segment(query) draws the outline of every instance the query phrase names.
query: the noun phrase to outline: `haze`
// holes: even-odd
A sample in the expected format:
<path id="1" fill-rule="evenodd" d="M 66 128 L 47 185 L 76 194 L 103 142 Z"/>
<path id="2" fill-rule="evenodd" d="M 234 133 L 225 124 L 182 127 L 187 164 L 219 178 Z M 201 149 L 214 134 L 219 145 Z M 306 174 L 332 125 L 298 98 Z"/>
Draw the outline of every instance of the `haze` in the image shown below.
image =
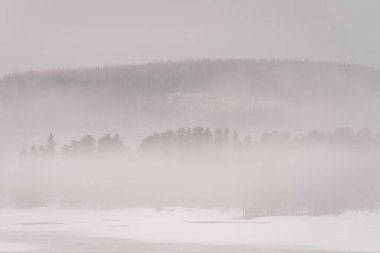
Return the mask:
<path id="1" fill-rule="evenodd" d="M 68 0 L 64 1 L 50 0 L 0 0 L 0 77 L 10 72 L 19 71 L 137 63 L 166 60 L 179 60 L 199 58 L 284 58 L 347 62 L 376 66 L 380 66 L 380 34 L 374 27 L 380 22 L 380 18 L 377 11 L 380 7 L 380 2 L 367 0 L 304 1 L 300 0 L 269 1 L 245 0 L 198 0 L 190 1 L 162 0 L 158 1 L 140 0 Z"/>
<path id="2" fill-rule="evenodd" d="M 69 253 L 93 252 L 106 253 L 134 252 L 159 253 L 268 252 L 307 253 L 380 252 L 380 109 L 380 35 L 378 31 L 380 1 L 234 0 L 103 0 L 0 0 L 0 252 Z"/>

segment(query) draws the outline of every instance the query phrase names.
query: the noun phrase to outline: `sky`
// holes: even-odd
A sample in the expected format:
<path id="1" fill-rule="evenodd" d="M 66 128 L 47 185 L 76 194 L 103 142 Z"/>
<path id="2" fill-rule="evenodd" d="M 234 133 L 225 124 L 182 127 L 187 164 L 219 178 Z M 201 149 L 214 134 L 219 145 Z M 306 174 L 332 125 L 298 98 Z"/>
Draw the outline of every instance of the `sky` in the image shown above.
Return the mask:
<path id="1" fill-rule="evenodd" d="M 179 60 L 202 58 L 252 58 L 293 59 L 346 62 L 380 67 L 380 31 L 376 28 L 380 21 L 380 1 L 372 0 L 179 0 L 0 0 L 0 76 L 21 71 L 141 63 L 156 61 Z"/>

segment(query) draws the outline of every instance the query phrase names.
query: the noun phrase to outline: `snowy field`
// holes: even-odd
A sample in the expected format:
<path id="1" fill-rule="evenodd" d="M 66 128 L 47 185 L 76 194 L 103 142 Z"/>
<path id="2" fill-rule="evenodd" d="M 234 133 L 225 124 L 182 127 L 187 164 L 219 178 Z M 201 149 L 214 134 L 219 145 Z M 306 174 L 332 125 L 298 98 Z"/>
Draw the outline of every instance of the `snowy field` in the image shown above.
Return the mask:
<path id="1" fill-rule="evenodd" d="M 177 208 L 166 208 L 160 211 L 147 208 L 139 208 L 111 210 L 74 209 L 54 208 L 39 209 L 0 209 L 0 252 L 309 252 L 380 252 L 380 214 L 375 214 L 351 212 L 336 216 L 299 216 L 265 217 L 250 219 L 242 219 L 242 212 L 237 209 L 222 210 L 218 209 L 209 210 L 203 209 Z"/>

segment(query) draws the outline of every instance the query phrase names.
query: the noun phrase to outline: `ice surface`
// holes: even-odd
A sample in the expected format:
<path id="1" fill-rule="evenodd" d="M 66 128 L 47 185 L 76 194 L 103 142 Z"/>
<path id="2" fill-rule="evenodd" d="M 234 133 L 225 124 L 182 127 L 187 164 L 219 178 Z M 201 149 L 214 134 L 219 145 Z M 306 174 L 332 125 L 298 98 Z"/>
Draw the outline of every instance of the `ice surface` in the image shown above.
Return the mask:
<path id="1" fill-rule="evenodd" d="M 219 210 L 180 208 L 166 208 L 160 211 L 148 208 L 140 208 L 109 210 L 77 209 L 42 208 L 25 210 L 19 209 L 0 209 L 0 234 L 9 231 L 16 232 L 63 232 L 82 237 L 91 237 L 129 239 L 152 242 L 175 243 L 192 243 L 212 245 L 244 245 L 254 248 L 298 248 L 315 250 L 368 251 L 380 252 L 380 214 L 372 214 L 364 212 L 350 212 L 337 216 L 293 216 L 263 217 L 251 219 L 241 219 L 242 215 L 240 209 Z M 14 248 L 18 250 L 29 249 L 23 246 L 19 249 L 17 245 L 0 243 L 0 252 Z"/>

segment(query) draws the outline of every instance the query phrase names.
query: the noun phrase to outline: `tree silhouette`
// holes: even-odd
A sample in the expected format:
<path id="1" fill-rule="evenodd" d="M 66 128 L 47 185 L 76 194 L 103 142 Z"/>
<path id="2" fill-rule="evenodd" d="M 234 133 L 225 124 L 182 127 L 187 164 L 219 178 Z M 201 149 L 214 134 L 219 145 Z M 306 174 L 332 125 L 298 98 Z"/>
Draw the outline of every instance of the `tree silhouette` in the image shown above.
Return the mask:
<path id="1" fill-rule="evenodd" d="M 108 134 L 99 139 L 97 143 L 98 143 L 98 152 L 100 153 L 107 154 L 111 154 L 122 153 L 125 149 L 126 148 L 119 135 L 117 134 L 112 137 L 110 136 L 112 135 Z"/>
<path id="2" fill-rule="evenodd" d="M 53 134 L 50 134 L 48 138 L 45 150 L 46 153 L 51 155 L 55 154 L 56 143 Z"/>

